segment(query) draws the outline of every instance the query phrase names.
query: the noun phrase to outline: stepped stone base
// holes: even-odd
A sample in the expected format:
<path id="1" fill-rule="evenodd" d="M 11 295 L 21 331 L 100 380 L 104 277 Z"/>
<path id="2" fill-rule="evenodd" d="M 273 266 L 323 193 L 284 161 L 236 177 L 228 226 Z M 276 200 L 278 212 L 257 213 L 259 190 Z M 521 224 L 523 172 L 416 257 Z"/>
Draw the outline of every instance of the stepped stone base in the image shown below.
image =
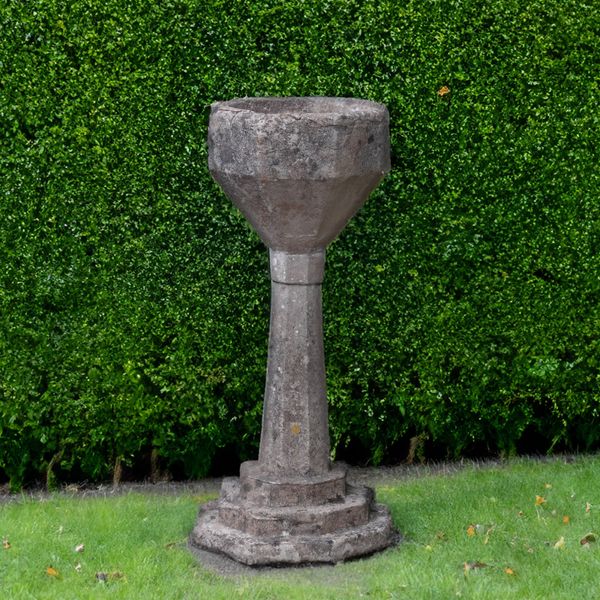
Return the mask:
<path id="1" fill-rule="evenodd" d="M 336 484 L 332 487 L 323 480 L 315 483 L 315 488 L 324 491 L 323 502 L 314 502 L 317 498 L 298 482 L 293 481 L 278 485 L 273 481 L 264 485 L 246 485 L 247 468 L 242 470 L 243 478 L 226 478 L 223 483 L 220 500 L 208 503 L 202 507 L 195 527 L 189 541 L 199 548 L 227 555 L 241 563 L 254 566 L 274 564 L 335 563 L 376 552 L 394 544 L 396 535 L 388 509 L 374 502 L 374 492 L 369 488 L 346 485 L 344 467 L 336 467 L 328 479 Z M 297 490 L 301 499 L 312 497 L 314 503 L 304 504 L 291 497 L 287 504 L 266 505 L 265 499 L 282 499 L 284 495 L 270 492 Z M 339 474 L 343 468 L 343 488 L 340 493 Z M 257 488 L 269 490 L 266 496 L 255 493 Z"/>

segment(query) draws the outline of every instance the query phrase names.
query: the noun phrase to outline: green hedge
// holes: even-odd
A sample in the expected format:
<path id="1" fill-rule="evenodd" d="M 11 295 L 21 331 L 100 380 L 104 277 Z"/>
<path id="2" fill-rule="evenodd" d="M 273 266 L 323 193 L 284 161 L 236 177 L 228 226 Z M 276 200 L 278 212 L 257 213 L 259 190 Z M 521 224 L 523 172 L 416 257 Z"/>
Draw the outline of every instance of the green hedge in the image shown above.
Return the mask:
<path id="1" fill-rule="evenodd" d="M 208 176 L 205 137 L 210 102 L 248 95 L 334 95 L 363 97 L 386 103 L 391 113 L 393 171 L 330 249 L 323 295 L 332 440 L 338 455 L 379 462 L 405 459 L 411 437 L 430 456 L 599 447 L 600 438 L 600 281 L 599 126 L 600 2 L 567 0 L 263 0 L 259 1 L 175 0 L 5 0 L 0 9 L 0 475 L 16 486 L 46 474 L 64 479 L 103 479 L 120 460 L 143 474 L 150 453 L 175 474 L 196 477 L 218 469 L 225 454 L 241 460 L 255 455 L 258 442 L 268 326 L 269 287 L 266 249 Z"/>

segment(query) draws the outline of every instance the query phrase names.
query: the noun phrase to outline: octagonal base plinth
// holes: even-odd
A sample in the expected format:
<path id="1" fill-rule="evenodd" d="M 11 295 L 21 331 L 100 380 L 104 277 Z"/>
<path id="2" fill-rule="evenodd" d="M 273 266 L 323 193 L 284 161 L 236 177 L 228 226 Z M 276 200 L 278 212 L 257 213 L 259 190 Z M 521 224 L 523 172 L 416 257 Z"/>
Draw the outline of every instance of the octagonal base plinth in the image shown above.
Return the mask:
<path id="1" fill-rule="evenodd" d="M 239 480 L 235 478 L 228 478 L 224 481 L 220 499 L 202 506 L 197 523 L 190 537 L 190 542 L 199 548 L 227 555 L 237 561 L 251 566 L 314 563 L 335 563 L 370 554 L 386 548 L 394 543 L 396 535 L 388 509 L 383 505 L 373 503 L 374 494 L 370 488 L 349 486 L 346 496 L 334 502 L 304 506 L 275 507 L 257 506 L 240 497 Z"/>

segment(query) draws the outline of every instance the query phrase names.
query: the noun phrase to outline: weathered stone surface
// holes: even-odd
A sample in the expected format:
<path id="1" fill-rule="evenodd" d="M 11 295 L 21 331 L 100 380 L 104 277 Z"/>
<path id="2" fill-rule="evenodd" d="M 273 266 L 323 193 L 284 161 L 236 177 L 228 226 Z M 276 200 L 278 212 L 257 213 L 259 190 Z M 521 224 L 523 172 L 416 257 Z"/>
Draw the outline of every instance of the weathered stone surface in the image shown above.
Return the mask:
<path id="1" fill-rule="evenodd" d="M 292 254 L 284 251 L 270 250 L 270 260 L 271 280 L 276 283 L 287 284 L 318 284 L 322 283 L 324 275 L 325 255 L 325 251 L 321 250 L 306 254 Z"/>
<path id="2" fill-rule="evenodd" d="M 218 506 L 219 519 L 224 525 L 241 530 L 253 535 L 264 536 L 292 534 L 313 534 L 328 533 L 341 529 L 365 525 L 368 521 L 373 498 L 373 491 L 368 487 L 348 488 L 346 495 L 326 504 L 314 505 L 307 504 L 288 506 L 257 506 L 240 496 L 240 486 L 238 478 L 229 478 L 224 481 Z"/>
<path id="3" fill-rule="evenodd" d="M 395 537 L 390 515 L 383 506 L 375 504 L 372 489 L 347 487 L 345 466 L 331 465 L 323 340 L 321 287 L 324 273 L 325 249 L 364 202 L 390 166 L 389 145 L 389 117 L 385 106 L 364 100 L 314 97 L 310 98 L 248 98 L 213 104 L 209 127 L 209 167 L 214 178 L 252 224 L 269 248 L 272 286 L 268 360 L 259 458 L 242 464 L 239 478 L 224 481 L 220 500 L 201 512 L 190 541 L 199 547 L 218 552 L 250 565 L 313 562 L 334 562 L 374 552 L 391 544 Z"/>
<path id="4" fill-rule="evenodd" d="M 261 464 L 257 461 L 249 461 L 242 463 L 240 469 L 240 493 L 246 501 L 257 506 L 298 506 L 304 504 L 317 505 L 340 501 L 346 494 L 346 469 L 345 465 L 338 463 L 333 464 L 330 468 L 321 473 L 314 475 L 299 474 L 292 472 L 276 474 L 263 469 Z"/>
<path id="5" fill-rule="evenodd" d="M 201 548 L 225 554 L 247 565 L 321 563 L 335 563 L 383 550 L 393 543 L 396 535 L 387 508 L 380 504 L 373 504 L 366 525 L 352 526 L 328 533 L 302 534 L 256 535 L 225 525 L 219 518 L 218 502 L 213 502 L 203 508 L 190 538 L 191 543 Z"/>
<path id="6" fill-rule="evenodd" d="M 209 127 L 209 165 L 212 175 L 253 226 L 269 248 L 298 254 L 323 249 L 337 236 L 390 167 L 389 142 L 389 116 L 385 106 L 372 102 L 348 98 L 248 98 L 213 104 Z"/>
<path id="7" fill-rule="evenodd" d="M 322 321 L 321 284 L 292 285 L 272 282 L 271 286 L 271 317 L 267 369 L 259 461 L 264 470 L 271 473 L 312 475 L 325 472 L 329 469 L 329 437 Z"/>

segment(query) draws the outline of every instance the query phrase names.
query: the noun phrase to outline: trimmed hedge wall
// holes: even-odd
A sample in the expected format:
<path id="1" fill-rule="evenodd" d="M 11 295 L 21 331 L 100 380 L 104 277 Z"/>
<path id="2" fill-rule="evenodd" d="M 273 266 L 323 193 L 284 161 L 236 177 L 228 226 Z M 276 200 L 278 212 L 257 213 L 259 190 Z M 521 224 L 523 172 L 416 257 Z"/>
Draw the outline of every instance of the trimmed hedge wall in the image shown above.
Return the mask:
<path id="1" fill-rule="evenodd" d="M 266 250 L 209 177 L 205 142 L 209 106 L 212 101 L 248 95 L 333 95 L 362 97 L 386 103 L 391 113 L 393 171 L 330 249 L 323 295 L 332 441 L 338 456 L 375 462 L 404 460 L 409 449 L 434 456 L 598 448 L 600 439 L 600 214 L 599 133 L 600 2 L 567 0 L 263 0 L 259 1 L 181 0 L 5 0 L 0 11 L 0 475 L 15 487 L 38 477 L 99 480 L 122 462 L 140 476 L 151 462 L 179 476 L 198 477 L 256 454 L 267 348 L 269 287 Z"/>

